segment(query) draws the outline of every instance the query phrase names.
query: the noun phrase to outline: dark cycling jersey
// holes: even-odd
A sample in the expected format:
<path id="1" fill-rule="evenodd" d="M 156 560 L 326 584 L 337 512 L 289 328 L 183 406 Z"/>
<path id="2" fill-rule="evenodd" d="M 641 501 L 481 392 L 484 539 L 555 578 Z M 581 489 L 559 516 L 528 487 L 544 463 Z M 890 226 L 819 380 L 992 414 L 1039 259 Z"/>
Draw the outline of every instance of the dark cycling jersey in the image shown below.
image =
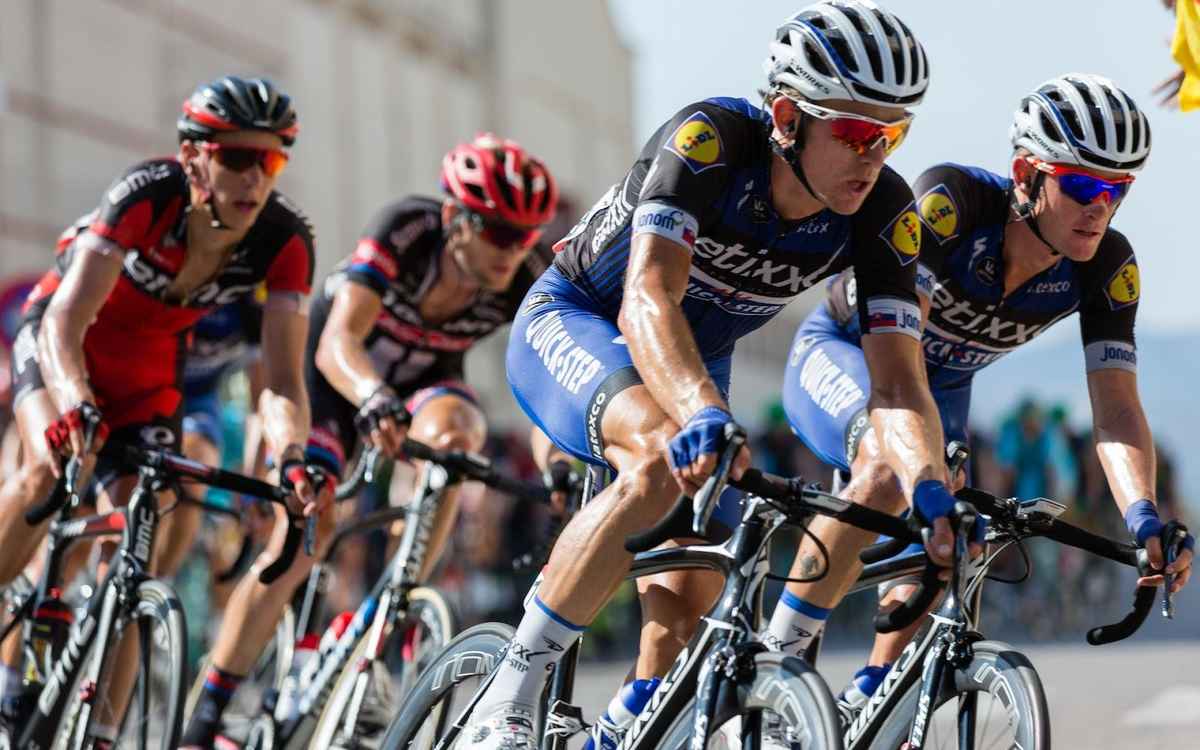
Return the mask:
<path id="1" fill-rule="evenodd" d="M 196 289 L 181 303 L 167 301 L 162 295 L 182 266 L 186 255 L 186 217 L 191 194 L 181 165 L 175 159 L 154 159 L 134 166 L 108 188 L 97 210 L 66 231 L 59 242 L 55 268 L 45 274 L 26 302 L 27 335 L 32 341 L 44 310 L 83 240 L 92 234 L 117 246 L 123 253 L 123 270 L 83 340 L 88 376 L 108 422 L 114 427 L 153 420 L 175 421 L 182 398 L 179 387 L 188 332 L 209 310 L 250 296 L 259 285 L 265 285 L 267 293 L 306 294 L 310 291 L 314 261 L 312 229 L 303 214 L 281 194 L 273 191 L 256 222 L 216 275 Z"/>
<path id="2" fill-rule="evenodd" d="M 217 308 L 200 319 L 193 328 L 184 368 L 183 383 L 185 395 L 189 397 L 214 392 L 223 377 L 244 367 L 258 357 L 261 334 L 262 308 L 258 300 L 247 299 Z"/>
<path id="3" fill-rule="evenodd" d="M 1109 227 L 1093 259 L 1079 264 L 1064 257 L 1005 296 L 1003 292 L 1003 237 L 1009 214 L 1011 181 L 982 169 L 943 163 L 926 171 L 917 180 L 918 205 L 925 230 L 918 268 L 918 291 L 932 302 L 922 341 L 932 387 L 951 388 L 969 382 L 974 373 L 1045 331 L 1056 322 L 1078 310 L 1087 370 L 1115 367 L 1132 371 L 1136 369 L 1134 325 L 1140 292 L 1137 262 L 1128 239 Z M 828 309 L 852 338 L 860 331 L 852 311 L 856 295 L 855 281 L 845 273 L 832 283 Z"/>
<path id="4" fill-rule="evenodd" d="M 705 359 L 730 354 L 736 340 L 764 324 L 794 298 L 823 279 L 853 265 L 864 294 L 858 307 L 863 329 L 873 332 L 903 332 L 916 337 L 914 276 L 921 232 L 910 188 L 896 172 L 885 166 L 859 211 L 848 217 L 827 210 L 793 222 L 777 216 L 770 198 L 770 116 L 742 99 L 714 98 L 684 108 L 653 135 L 622 182 L 610 189 L 557 246 L 556 269 L 595 302 L 597 313 L 615 320 L 620 308 L 632 235 L 647 231 L 673 239 L 693 251 L 689 282 L 682 307 Z"/>
<path id="5" fill-rule="evenodd" d="M 306 375 L 313 412 L 313 434 L 308 445 L 311 454 L 336 472 L 354 444 L 353 417 L 358 405 L 346 401 L 315 367 L 316 351 L 337 290 L 348 281 L 368 287 L 382 298 L 382 310 L 363 343 L 375 368 L 387 384 L 403 395 L 435 384 L 454 383 L 453 391 L 470 398 L 469 391 L 456 382 L 462 379 L 465 352 L 482 338 L 513 319 L 527 290 L 549 263 L 550 249 L 539 246 L 530 252 L 508 289 L 498 292 L 481 289 L 470 304 L 448 320 L 430 324 L 421 317 L 420 305 L 438 277 L 442 262 L 447 262 L 440 200 L 411 196 L 386 206 L 369 222 L 354 252 L 334 269 L 313 301 L 306 357 Z"/>

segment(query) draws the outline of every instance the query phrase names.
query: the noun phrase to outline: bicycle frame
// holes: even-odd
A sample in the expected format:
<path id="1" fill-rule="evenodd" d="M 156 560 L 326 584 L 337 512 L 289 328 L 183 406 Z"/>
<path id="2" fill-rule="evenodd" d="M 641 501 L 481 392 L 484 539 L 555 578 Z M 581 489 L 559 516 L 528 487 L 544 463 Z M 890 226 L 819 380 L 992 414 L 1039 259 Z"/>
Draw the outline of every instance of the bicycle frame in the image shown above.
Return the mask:
<path id="1" fill-rule="evenodd" d="M 312 722 L 314 713 L 328 701 L 338 674 L 343 670 L 360 639 L 369 638 L 366 656 L 358 667 L 359 671 L 367 671 L 380 655 L 391 625 L 406 614 L 409 592 L 418 585 L 419 572 L 425 563 L 434 520 L 451 477 L 445 469 L 433 463 L 425 463 L 412 501 L 407 508 L 384 512 L 375 517 L 370 525 L 379 525 L 401 517 L 408 519 L 400 543 L 388 566 L 389 572 L 379 579 L 371 592 L 358 607 L 352 620 L 326 658 L 319 663 L 310 681 L 300 686 L 297 700 L 299 714 L 293 719 L 275 715 L 281 741 L 290 740 L 307 720 Z M 308 631 L 319 609 L 321 582 L 324 575 L 324 561 L 313 567 L 301 615 L 297 621 L 297 634 Z M 351 713 L 355 715 L 361 706 L 363 696 L 357 694 L 351 704 Z M 338 537 L 360 530 L 364 525 L 356 524 Z"/>
<path id="2" fill-rule="evenodd" d="M 105 577 L 87 606 L 86 615 L 72 626 L 67 642 L 39 694 L 34 715 L 20 735 L 16 747 L 48 747 L 53 741 L 71 696 L 68 690 L 86 667 L 84 689 L 94 696 L 106 656 L 105 649 L 95 651 L 89 664 L 84 665 L 84 657 L 95 643 L 106 644 L 112 632 L 121 630 L 128 612 L 124 608 L 135 601 L 131 594 L 141 582 L 150 578 L 148 573 L 159 517 L 157 492 L 168 488 L 156 469 L 142 468 L 128 505 L 109 513 L 76 519 L 57 520 L 50 525 L 47 568 L 39 584 L 37 597 L 42 598 L 59 578 L 62 550 L 74 540 L 121 533 L 121 543 Z M 89 698 L 85 702 L 81 719 L 86 727 L 92 703 Z M 24 625 L 27 636 L 29 624 Z"/>

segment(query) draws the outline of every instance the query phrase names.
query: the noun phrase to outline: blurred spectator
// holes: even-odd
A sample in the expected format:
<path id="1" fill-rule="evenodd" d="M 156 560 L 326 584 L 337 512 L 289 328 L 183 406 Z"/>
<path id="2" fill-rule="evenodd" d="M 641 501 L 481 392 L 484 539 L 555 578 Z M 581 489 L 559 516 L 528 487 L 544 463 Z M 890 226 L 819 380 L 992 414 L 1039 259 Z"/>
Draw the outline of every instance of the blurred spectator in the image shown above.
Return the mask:
<path id="1" fill-rule="evenodd" d="M 1162 0 L 1166 8 L 1174 8 L 1176 17 L 1174 37 L 1171 43 L 1171 55 L 1180 66 L 1178 71 L 1155 88 L 1154 93 L 1159 96 L 1161 105 L 1170 108 L 1178 108 L 1186 112 L 1200 107 L 1200 5 L 1193 0 L 1178 3 L 1173 0 Z"/>
<path id="2" fill-rule="evenodd" d="M 1070 505 L 1070 494 L 1075 490 L 1078 465 L 1060 425 L 1050 424 L 1042 410 L 1033 400 L 1026 398 L 1019 405 L 1015 414 L 1002 424 L 997 442 L 996 457 L 1008 479 L 1005 494 L 1022 499 L 1041 497 L 1057 498 Z"/>

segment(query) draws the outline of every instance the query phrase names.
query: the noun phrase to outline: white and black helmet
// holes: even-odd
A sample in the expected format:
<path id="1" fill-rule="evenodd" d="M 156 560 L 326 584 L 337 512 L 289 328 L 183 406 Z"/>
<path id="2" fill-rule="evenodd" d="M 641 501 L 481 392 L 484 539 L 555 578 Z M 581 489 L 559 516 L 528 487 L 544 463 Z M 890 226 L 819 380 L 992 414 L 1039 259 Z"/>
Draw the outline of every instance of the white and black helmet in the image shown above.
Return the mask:
<path id="1" fill-rule="evenodd" d="M 1121 172 L 1133 172 L 1142 168 L 1151 150 L 1151 135 L 1148 119 L 1129 95 L 1107 79 L 1098 75 L 1070 73 L 1047 81 L 1022 100 L 1010 129 L 1010 139 L 1014 148 L 1024 149 L 1043 161 Z"/>
<path id="2" fill-rule="evenodd" d="M 823 0 L 791 16 L 778 28 L 763 67 L 770 87 L 787 86 L 809 100 L 843 99 L 879 105 L 906 107 L 920 103 L 929 84 L 929 66 L 924 50 L 908 27 L 895 16 L 869 0 Z"/>

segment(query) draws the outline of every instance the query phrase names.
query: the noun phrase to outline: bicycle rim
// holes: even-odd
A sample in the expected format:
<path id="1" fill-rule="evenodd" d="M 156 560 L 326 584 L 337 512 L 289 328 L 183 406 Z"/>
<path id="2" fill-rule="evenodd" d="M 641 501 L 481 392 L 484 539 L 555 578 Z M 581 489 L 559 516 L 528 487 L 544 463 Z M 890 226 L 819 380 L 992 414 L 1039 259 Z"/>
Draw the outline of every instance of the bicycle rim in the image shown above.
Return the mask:
<path id="1" fill-rule="evenodd" d="M 740 750 L 742 746 L 742 731 L 753 721 L 761 721 L 763 727 L 774 724 L 786 735 L 789 750 L 842 750 L 841 729 L 833 699 L 824 680 L 801 659 L 775 652 L 756 654 L 754 679 L 738 693 L 744 697 L 734 715 L 714 715 L 707 750 Z M 695 722 L 696 701 L 690 698 L 657 745 L 662 750 L 688 750 L 692 745 Z M 764 736 L 761 747 L 771 747 Z"/>
<path id="2" fill-rule="evenodd" d="M 170 750 L 178 745 L 182 728 L 186 634 L 181 605 L 172 590 L 164 583 L 152 580 L 138 584 L 137 599 L 124 630 L 126 640 L 122 642 L 115 629 L 104 649 L 105 661 L 97 685 L 88 684 L 82 675 L 75 685 L 62 733 L 66 743 L 55 747 L 77 748 L 91 746 L 101 722 L 112 722 L 118 730 L 113 749 L 146 750 Z M 114 688 L 114 665 L 123 660 L 121 656 L 129 656 L 135 665 L 127 691 Z M 124 716 L 120 718 L 117 697 L 121 693 L 128 695 Z"/>
<path id="3" fill-rule="evenodd" d="M 386 750 L 429 750 L 434 747 L 453 722 L 468 707 L 485 680 L 494 670 L 499 661 L 499 655 L 512 639 L 515 630 L 501 623 L 486 623 L 469 629 L 456 638 L 436 656 L 418 678 L 402 704 L 399 713 L 389 726 L 380 746 Z"/>
<path id="4" fill-rule="evenodd" d="M 365 748 L 369 750 L 379 747 L 388 724 L 398 713 L 401 702 L 421 672 L 450 643 L 455 627 L 455 619 L 449 606 L 440 593 L 433 588 L 416 588 L 410 592 L 406 618 L 389 634 L 379 658 L 367 660 L 368 636 L 361 637 L 336 682 L 313 733 L 311 748 Z"/>
<path id="5" fill-rule="evenodd" d="M 959 746 L 959 709 L 962 705 L 974 718 L 974 747 L 978 750 L 1021 748 L 1025 750 L 1050 750 L 1050 729 L 1046 699 L 1039 677 L 1025 656 L 1003 642 L 983 641 L 973 645 L 974 656 L 965 668 L 955 671 L 953 689 L 944 689 L 928 719 L 922 747 L 932 750 L 956 750 Z M 898 750 L 906 743 L 916 711 L 921 686 L 919 682 L 908 689 L 869 745 L 870 750 Z M 963 701 L 974 701 L 973 707 Z"/>

